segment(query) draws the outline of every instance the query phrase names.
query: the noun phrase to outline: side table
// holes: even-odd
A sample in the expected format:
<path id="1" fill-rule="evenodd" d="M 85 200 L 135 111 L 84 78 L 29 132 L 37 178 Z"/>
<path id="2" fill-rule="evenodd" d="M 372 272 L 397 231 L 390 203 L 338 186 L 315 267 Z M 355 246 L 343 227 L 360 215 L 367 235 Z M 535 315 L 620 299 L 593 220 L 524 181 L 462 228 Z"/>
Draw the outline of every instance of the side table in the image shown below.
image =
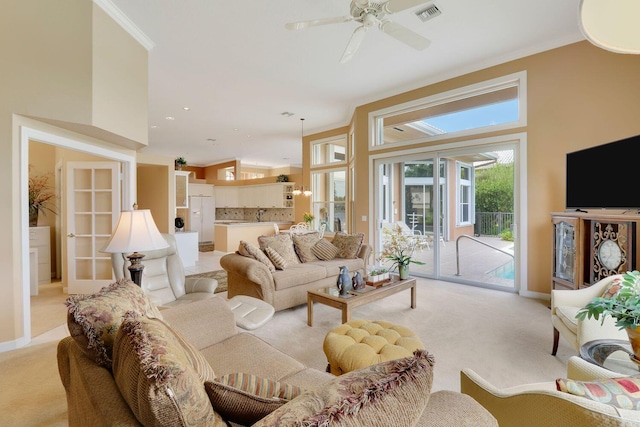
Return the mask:
<path id="1" fill-rule="evenodd" d="M 601 367 L 614 372 L 626 375 L 636 375 L 640 374 L 640 366 L 631 360 L 629 356 L 633 355 L 630 342 L 626 340 L 608 339 L 602 339 L 586 342 L 580 349 L 580 357 L 584 360 Z M 609 357 L 616 353 L 615 357 Z"/>

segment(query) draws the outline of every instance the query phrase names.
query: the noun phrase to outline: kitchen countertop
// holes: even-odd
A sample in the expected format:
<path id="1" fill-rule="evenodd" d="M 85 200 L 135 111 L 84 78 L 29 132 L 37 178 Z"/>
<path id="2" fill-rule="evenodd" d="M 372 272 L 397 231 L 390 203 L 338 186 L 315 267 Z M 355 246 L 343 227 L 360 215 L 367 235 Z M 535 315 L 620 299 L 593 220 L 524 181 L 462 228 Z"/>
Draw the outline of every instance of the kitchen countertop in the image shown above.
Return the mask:
<path id="1" fill-rule="evenodd" d="M 240 220 L 216 220 L 215 225 L 218 226 L 240 226 L 244 227 L 251 226 L 260 226 L 277 224 L 279 226 L 288 226 L 293 225 L 293 222 L 279 221 L 281 222 L 275 221 L 251 222 Z"/>

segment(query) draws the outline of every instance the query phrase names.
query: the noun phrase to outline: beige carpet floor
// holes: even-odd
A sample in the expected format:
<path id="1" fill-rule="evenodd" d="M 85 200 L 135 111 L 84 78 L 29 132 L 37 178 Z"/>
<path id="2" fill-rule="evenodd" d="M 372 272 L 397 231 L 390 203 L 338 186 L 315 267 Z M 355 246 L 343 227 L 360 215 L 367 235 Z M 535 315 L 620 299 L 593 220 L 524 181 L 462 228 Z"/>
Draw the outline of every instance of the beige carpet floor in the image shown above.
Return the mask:
<path id="1" fill-rule="evenodd" d="M 353 318 L 382 319 L 412 327 L 436 360 L 433 390 L 459 390 L 459 371 L 464 368 L 471 368 L 499 388 L 534 382 L 551 381 L 565 374 L 566 360 L 576 353 L 561 339 L 557 357 L 551 356 L 552 330 L 547 303 L 507 293 L 441 282 L 419 279 L 417 309 L 409 308 L 410 295 L 407 291 L 356 309 Z M 57 372 L 56 351 L 57 340 L 5 353 L 0 353 L 0 410 L 3 426 L 66 426 L 66 397 Z M 307 327 L 306 305 L 278 312 L 268 324 L 252 332 L 311 367 L 324 370 L 326 366 L 322 345 L 325 334 L 340 323 L 340 311 L 317 303 L 314 308 L 314 327 Z"/>
<path id="2" fill-rule="evenodd" d="M 31 296 L 31 318 L 32 336 L 37 336 L 49 330 L 54 326 L 62 324 L 66 321 L 66 308 L 63 303 L 69 295 L 63 292 L 63 285 L 60 281 L 49 284 L 45 284 L 39 285 L 38 292 L 38 296 Z"/>
<path id="3" fill-rule="evenodd" d="M 218 285 L 214 293 L 219 293 L 227 291 L 227 274 L 225 270 L 214 271 L 184 276 L 190 278 L 200 278 L 198 277 L 211 278 L 218 280 Z"/>

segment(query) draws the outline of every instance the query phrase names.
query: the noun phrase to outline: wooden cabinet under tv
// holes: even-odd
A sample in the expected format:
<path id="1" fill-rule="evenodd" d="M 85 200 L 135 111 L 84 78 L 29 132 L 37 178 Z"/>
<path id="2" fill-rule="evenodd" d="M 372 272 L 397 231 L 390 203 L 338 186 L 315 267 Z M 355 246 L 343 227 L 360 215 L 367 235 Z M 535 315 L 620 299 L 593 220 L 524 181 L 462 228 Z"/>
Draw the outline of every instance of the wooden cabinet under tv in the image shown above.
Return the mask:
<path id="1" fill-rule="evenodd" d="M 636 246 L 640 231 L 640 215 L 627 214 L 573 212 L 555 212 L 550 215 L 553 228 L 552 265 L 552 289 L 577 289 L 589 286 L 607 276 L 635 269 L 640 265 L 640 259 Z"/>

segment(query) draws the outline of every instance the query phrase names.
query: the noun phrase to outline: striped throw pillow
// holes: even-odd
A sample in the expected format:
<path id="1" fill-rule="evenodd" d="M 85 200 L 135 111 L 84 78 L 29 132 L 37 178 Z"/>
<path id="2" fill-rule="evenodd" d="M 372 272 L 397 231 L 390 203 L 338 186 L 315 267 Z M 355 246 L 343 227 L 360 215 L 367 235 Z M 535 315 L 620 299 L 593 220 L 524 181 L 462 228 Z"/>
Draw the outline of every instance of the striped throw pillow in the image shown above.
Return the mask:
<path id="1" fill-rule="evenodd" d="M 283 270 L 288 267 L 288 263 L 277 251 L 270 247 L 266 247 L 265 250 L 266 255 L 273 264 L 277 270 Z"/>
<path id="2" fill-rule="evenodd" d="M 205 382 L 205 387 L 214 410 L 227 420 L 244 425 L 251 425 L 263 418 L 287 402 L 301 394 L 302 390 L 298 387 L 263 378 L 255 375 L 242 373 L 233 373 L 222 376 L 214 381 Z"/>
<path id="3" fill-rule="evenodd" d="M 338 255 L 339 249 L 329 241 L 325 239 L 321 239 L 311 248 L 311 252 L 319 259 L 325 261 L 332 260 Z"/>

